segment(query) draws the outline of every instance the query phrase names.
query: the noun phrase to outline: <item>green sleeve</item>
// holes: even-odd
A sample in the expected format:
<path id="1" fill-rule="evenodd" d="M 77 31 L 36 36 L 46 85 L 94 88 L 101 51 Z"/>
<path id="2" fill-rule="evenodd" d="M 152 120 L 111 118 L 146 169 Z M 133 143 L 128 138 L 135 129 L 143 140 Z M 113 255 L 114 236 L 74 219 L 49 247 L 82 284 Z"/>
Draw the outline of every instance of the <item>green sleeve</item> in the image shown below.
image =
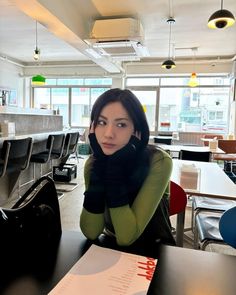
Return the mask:
<path id="1" fill-rule="evenodd" d="M 134 202 L 132 206 L 126 205 L 121 207 L 115 208 L 109 208 L 112 222 L 115 232 L 117 244 L 127 246 L 133 243 L 142 233 L 147 225 L 154 214 L 160 201 L 164 194 L 168 191 L 170 178 L 172 169 L 172 160 L 166 152 L 162 151 L 157 151 L 154 155 L 151 162 L 150 170 L 147 177 Z"/>
<path id="2" fill-rule="evenodd" d="M 97 214 L 89 212 L 84 208 L 82 208 L 82 211 L 80 217 L 80 227 L 84 235 L 89 239 L 93 240 L 97 238 L 103 231 L 105 223 L 104 219 L 104 215 L 103 213 L 99 214 Z M 85 164 L 84 171 L 85 188 L 88 189 L 90 171 L 91 163 L 91 158 L 88 158 L 88 159 Z"/>

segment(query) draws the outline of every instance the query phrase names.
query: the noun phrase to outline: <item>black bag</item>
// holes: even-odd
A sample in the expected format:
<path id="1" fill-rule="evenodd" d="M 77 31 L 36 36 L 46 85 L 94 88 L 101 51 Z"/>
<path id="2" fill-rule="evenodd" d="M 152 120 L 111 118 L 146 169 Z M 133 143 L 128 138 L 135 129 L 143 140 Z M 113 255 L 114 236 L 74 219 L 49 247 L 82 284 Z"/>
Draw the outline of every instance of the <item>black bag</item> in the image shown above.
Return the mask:
<path id="1" fill-rule="evenodd" d="M 15 249 L 20 246 L 25 247 L 26 244 L 29 248 L 35 244 L 49 247 L 58 242 L 61 235 L 61 222 L 59 204 L 56 189 L 53 180 L 49 177 L 42 177 L 34 183 L 30 189 L 15 203 L 11 209 L 4 208 L 0 208 L 0 233 L 1 239 L 0 248 L 14 245 Z"/>

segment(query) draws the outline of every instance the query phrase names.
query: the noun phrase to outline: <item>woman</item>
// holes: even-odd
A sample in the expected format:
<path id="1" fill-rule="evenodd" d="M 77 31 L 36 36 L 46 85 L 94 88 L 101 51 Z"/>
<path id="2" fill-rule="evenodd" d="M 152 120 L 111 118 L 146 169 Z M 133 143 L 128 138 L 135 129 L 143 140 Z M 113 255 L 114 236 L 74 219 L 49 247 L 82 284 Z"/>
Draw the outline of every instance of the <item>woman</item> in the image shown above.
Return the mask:
<path id="1" fill-rule="evenodd" d="M 91 115 L 91 124 L 89 138 L 93 153 L 86 162 L 84 171 L 85 183 L 84 203 L 80 219 L 81 230 L 87 238 L 94 241 L 99 238 L 100 243 L 126 251 L 148 256 L 155 256 L 155 248 L 157 242 L 175 245 L 175 241 L 171 233 L 171 227 L 168 214 L 169 181 L 172 169 L 172 161 L 169 155 L 164 151 L 147 145 L 149 138 L 149 129 L 143 108 L 136 96 L 130 90 L 112 89 L 102 94 L 94 104 Z"/>

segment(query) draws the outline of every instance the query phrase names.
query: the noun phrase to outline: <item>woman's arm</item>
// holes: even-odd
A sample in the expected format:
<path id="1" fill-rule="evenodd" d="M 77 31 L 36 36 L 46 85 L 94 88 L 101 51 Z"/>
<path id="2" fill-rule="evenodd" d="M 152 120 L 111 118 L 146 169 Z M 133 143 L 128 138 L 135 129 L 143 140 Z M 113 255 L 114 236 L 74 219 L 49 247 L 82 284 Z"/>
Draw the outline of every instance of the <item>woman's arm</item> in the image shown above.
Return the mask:
<path id="1" fill-rule="evenodd" d="M 155 212 L 160 201 L 164 194 L 167 187 L 169 183 L 172 169 L 172 161 L 169 155 L 163 151 L 155 153 L 151 162 L 150 169 L 149 173 L 131 207 L 127 205 L 121 207 L 113 208 L 109 208 L 112 222 L 114 228 L 117 241 L 118 245 L 129 245 L 133 243 L 142 233 L 152 217 Z"/>
<path id="2" fill-rule="evenodd" d="M 104 213 L 94 213 L 90 212 L 83 207 L 80 218 L 80 227 L 84 235 L 89 239 L 93 240 L 97 238 L 103 231 L 104 227 Z M 84 170 L 85 190 L 88 190 L 90 177 L 91 167 L 91 163 L 92 159 L 91 157 L 86 161 L 85 165 Z"/>

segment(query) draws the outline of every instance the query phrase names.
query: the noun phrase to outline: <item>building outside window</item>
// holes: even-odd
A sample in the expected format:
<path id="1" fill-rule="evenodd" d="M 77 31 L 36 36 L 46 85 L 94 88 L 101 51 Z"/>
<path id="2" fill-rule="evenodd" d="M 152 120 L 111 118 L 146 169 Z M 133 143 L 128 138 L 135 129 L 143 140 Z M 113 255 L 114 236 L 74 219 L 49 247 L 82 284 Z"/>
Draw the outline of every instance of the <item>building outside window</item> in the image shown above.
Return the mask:
<path id="1" fill-rule="evenodd" d="M 146 114 L 151 132 L 156 133 L 160 131 L 166 131 L 171 132 L 175 131 L 188 132 L 202 132 L 221 133 L 225 134 L 228 132 L 229 116 L 229 108 L 230 80 L 225 77 L 203 77 L 199 78 L 199 86 L 194 88 L 187 87 L 188 78 L 184 77 L 179 77 L 175 78 L 171 77 L 160 77 L 157 82 L 157 78 L 143 78 L 141 83 L 140 78 L 127 78 L 126 83 L 127 87 L 133 91 L 144 105 L 146 105 L 147 110 Z M 136 85 L 146 85 L 141 87 Z M 154 86 L 156 82 L 156 88 Z"/>

